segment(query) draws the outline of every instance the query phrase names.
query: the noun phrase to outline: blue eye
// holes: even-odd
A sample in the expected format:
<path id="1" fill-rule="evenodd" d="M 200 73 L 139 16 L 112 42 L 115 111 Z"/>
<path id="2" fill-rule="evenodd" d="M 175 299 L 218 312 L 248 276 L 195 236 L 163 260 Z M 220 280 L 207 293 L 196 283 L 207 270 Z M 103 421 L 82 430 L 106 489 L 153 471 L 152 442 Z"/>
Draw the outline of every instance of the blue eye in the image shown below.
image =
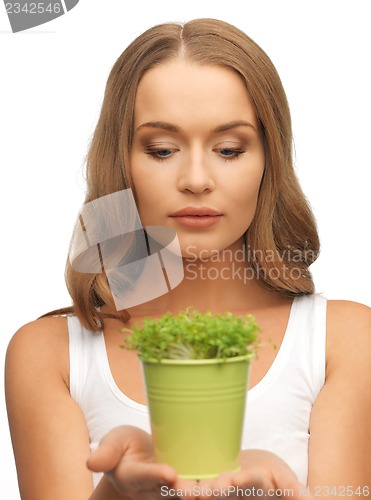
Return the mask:
<path id="1" fill-rule="evenodd" d="M 221 156 L 222 158 L 226 160 L 230 160 L 238 158 L 241 154 L 245 153 L 245 151 L 241 149 L 229 148 L 221 148 L 223 149 L 216 150 Z"/>
<path id="2" fill-rule="evenodd" d="M 171 154 L 171 150 L 167 149 L 162 149 L 164 150 L 159 150 L 156 152 L 159 157 L 167 157 Z"/>
<path id="3" fill-rule="evenodd" d="M 174 151 L 170 149 L 164 148 L 160 149 L 149 149 L 145 151 L 146 154 L 152 157 L 156 160 L 160 161 L 165 160 L 170 157 L 173 153 Z"/>
<path id="4" fill-rule="evenodd" d="M 229 149 L 221 149 L 220 152 L 223 156 L 233 156 L 235 154 L 235 150 Z"/>

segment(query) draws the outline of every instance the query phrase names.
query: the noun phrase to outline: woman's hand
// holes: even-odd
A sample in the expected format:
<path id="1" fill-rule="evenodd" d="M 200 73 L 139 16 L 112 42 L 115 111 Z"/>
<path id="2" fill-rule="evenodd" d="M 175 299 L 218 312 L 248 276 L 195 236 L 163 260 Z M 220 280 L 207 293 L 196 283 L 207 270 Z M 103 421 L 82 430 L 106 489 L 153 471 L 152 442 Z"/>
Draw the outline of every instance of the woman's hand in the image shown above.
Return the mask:
<path id="1" fill-rule="evenodd" d="M 123 426 L 112 430 L 102 440 L 98 449 L 90 457 L 87 464 L 89 469 L 94 472 L 104 472 L 118 494 L 117 498 L 149 500 L 162 500 L 171 493 L 171 498 L 181 498 L 183 495 L 176 496 L 176 492 L 188 492 L 183 498 L 198 498 L 204 500 L 227 498 L 233 499 L 246 497 L 259 498 L 289 498 L 293 500 L 314 499 L 308 493 L 305 487 L 298 482 L 295 475 L 285 462 L 272 453 L 260 450 L 245 450 L 240 453 L 241 470 L 237 472 L 225 472 L 215 479 L 196 481 L 183 480 L 177 477 L 175 469 L 166 464 L 159 464 L 155 462 L 153 446 L 151 436 L 138 428 L 129 426 Z"/>
<path id="2" fill-rule="evenodd" d="M 121 498 L 137 500 L 157 500 L 165 498 L 164 492 L 161 496 L 161 491 L 192 489 L 197 483 L 177 478 L 175 469 L 166 464 L 159 464 L 155 462 L 154 451 L 151 436 L 138 428 L 130 426 L 121 426 L 110 431 L 102 440 L 98 449 L 88 458 L 87 467 L 94 472 L 104 472 Z M 179 498 L 173 494 L 171 498 Z M 96 497 L 100 498 L 98 492 Z"/>
<path id="3" fill-rule="evenodd" d="M 313 500 L 313 496 L 309 495 L 305 486 L 300 484 L 295 475 L 286 463 L 277 456 L 272 453 L 261 450 L 245 450 L 241 452 L 240 464 L 241 462 L 241 470 L 237 472 L 227 472 L 212 480 L 202 480 L 198 485 L 200 493 L 199 498 L 203 500 L 218 499 L 225 497 L 232 499 L 237 498 L 269 498 L 273 499 L 280 498 L 288 498 L 292 500 Z"/>

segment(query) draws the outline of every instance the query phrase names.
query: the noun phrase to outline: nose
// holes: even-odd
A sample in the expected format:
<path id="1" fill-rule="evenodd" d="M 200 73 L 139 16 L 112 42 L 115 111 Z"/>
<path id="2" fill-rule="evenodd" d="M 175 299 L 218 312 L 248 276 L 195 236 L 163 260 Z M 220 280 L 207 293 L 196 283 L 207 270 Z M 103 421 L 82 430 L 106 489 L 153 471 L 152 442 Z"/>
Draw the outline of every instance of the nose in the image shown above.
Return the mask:
<path id="1" fill-rule="evenodd" d="M 179 172 L 178 181 L 178 190 L 185 192 L 189 192 L 194 194 L 198 194 L 210 192 L 215 189 L 215 179 L 211 168 L 207 164 L 205 156 L 200 152 L 194 152 L 186 159 Z"/>

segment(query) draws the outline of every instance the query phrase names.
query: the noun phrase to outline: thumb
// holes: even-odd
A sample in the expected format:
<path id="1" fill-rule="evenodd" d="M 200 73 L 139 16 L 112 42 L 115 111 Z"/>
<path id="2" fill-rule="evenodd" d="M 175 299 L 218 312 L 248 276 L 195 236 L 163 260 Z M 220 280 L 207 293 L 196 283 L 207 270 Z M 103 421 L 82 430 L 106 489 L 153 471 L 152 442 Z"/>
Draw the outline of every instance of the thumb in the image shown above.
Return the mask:
<path id="1" fill-rule="evenodd" d="M 98 449 L 91 454 L 87 461 L 87 467 L 94 472 L 108 472 L 112 470 L 117 466 L 123 455 L 127 451 L 128 443 L 129 442 L 118 439 L 118 434 L 121 433 L 121 429 L 114 429 L 104 436 L 99 445 Z"/>
<path id="2" fill-rule="evenodd" d="M 113 446 L 109 444 L 101 444 L 98 449 L 91 454 L 87 461 L 87 466 L 91 471 L 96 472 L 108 472 L 112 470 L 116 467 L 120 460 L 122 456 L 123 451 L 119 450 L 117 446 Z"/>

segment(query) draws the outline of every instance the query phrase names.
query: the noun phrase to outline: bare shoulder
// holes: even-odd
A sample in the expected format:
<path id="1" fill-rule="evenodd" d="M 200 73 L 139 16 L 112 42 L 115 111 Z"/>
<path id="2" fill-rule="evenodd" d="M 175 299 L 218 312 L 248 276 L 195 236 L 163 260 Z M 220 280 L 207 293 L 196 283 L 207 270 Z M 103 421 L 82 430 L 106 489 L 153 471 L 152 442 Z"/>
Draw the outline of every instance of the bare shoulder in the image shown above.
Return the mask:
<path id="1" fill-rule="evenodd" d="M 327 358 L 329 369 L 345 360 L 353 365 L 353 370 L 361 360 L 371 362 L 371 308 L 366 305 L 351 301 L 337 300 L 329 300 L 327 310 L 327 350 L 328 354 Z"/>
<path id="2" fill-rule="evenodd" d="M 371 401 L 369 395 L 371 383 L 371 309 L 365 305 L 348 301 L 328 301 L 326 361 L 326 381 L 313 406 L 310 423 L 309 460 L 308 485 L 315 488 L 319 485 L 327 485 L 333 487 L 337 485 L 369 485 L 371 474 L 371 461 L 370 457 L 371 441 L 370 427 Z M 357 498 L 355 493 L 351 498 Z"/>
<path id="3" fill-rule="evenodd" d="M 357 323 L 368 322 L 368 326 L 370 325 L 371 317 L 371 308 L 364 304 L 356 302 L 344 300 L 328 300 L 328 312 L 329 318 L 332 322 L 337 320 L 342 321 L 351 321 L 352 323 L 357 322 Z"/>
<path id="4" fill-rule="evenodd" d="M 353 333 L 363 335 L 368 338 L 371 334 L 371 308 L 366 305 L 356 302 L 341 300 L 329 300 L 327 308 L 327 326 L 333 336 L 337 336 L 339 338 L 345 335 L 349 340 Z"/>
<path id="5" fill-rule="evenodd" d="M 36 341 L 43 338 L 50 341 L 56 341 L 62 337 L 66 337 L 67 333 L 67 318 L 64 316 L 51 316 L 49 317 L 43 317 L 23 325 L 13 336 L 11 340 L 11 344 L 14 342 L 25 341 L 29 340 Z"/>
<path id="6" fill-rule="evenodd" d="M 24 325 L 14 334 L 9 343 L 6 358 L 6 365 L 8 369 L 17 370 L 23 368 L 25 369 L 33 367 L 33 369 L 42 368 L 48 365 L 58 371 L 62 375 L 63 380 L 67 382 L 69 378 L 68 369 L 69 358 L 68 353 L 68 330 L 66 317 L 44 317 L 31 322 Z"/>

